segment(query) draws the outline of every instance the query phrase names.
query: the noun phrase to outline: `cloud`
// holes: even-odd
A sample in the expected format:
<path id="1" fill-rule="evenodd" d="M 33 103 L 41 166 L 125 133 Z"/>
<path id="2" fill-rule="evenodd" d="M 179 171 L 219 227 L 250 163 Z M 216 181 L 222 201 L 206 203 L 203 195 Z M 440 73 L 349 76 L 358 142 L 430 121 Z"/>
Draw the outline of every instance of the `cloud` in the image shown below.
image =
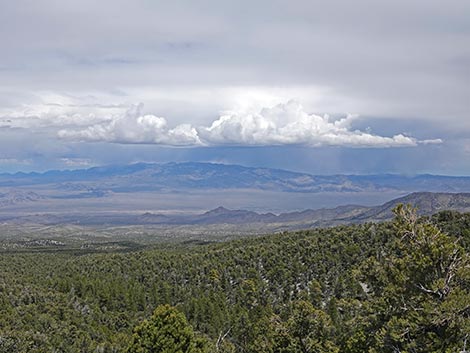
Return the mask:
<path id="1" fill-rule="evenodd" d="M 7 108 L 0 107 L 0 127 L 7 128 L 32 129 L 39 129 L 62 128 L 66 126 L 80 127 L 85 127 L 110 120 L 120 115 L 125 107 L 119 104 L 112 102 L 108 104 L 101 103 L 100 100 L 106 100 L 106 96 L 95 97 L 90 95 L 84 97 L 67 95 L 60 95 L 47 92 L 41 92 L 36 95 L 34 100 Z"/>
<path id="2" fill-rule="evenodd" d="M 118 0 L 119 6 L 112 0 L 62 2 L 43 0 L 34 2 L 17 1 L 3 2 L 0 17 L 2 52 L 0 59 L 1 82 L 0 89 L 18 91 L 18 97 L 41 90 L 47 81 L 47 87 L 57 93 L 89 91 L 91 86 L 100 91 L 136 89 L 165 92 L 171 88 L 182 91 L 189 85 L 199 87 L 210 86 L 214 92 L 229 86 L 257 86 L 284 87 L 317 85 L 332 92 L 329 97 L 334 100 L 325 110 L 321 106 L 318 111 L 358 111 L 366 115 L 412 118 L 438 121 L 446 114 L 446 125 L 468 127 L 469 65 L 469 47 L 470 33 L 468 23 L 469 1 L 453 0 L 449 2 L 420 0 L 380 2 L 371 0 L 345 1 L 296 1 L 296 6 L 282 2 L 275 6 L 266 1 L 223 2 L 210 0 L 204 8 L 193 2 L 158 2 Z M 1 93 L 0 103 L 18 99 Z M 146 106 L 156 99 L 150 96 Z M 364 18 L 366 12 L 373 15 Z"/>
<path id="3" fill-rule="evenodd" d="M 26 159 L 8 158 L 0 158 L 0 164 L 16 164 L 27 165 L 32 164 L 32 160 L 30 159 Z"/>
<path id="4" fill-rule="evenodd" d="M 227 112 L 208 126 L 194 127 L 189 124 L 181 124 L 169 129 L 166 118 L 142 114 L 143 104 L 134 105 L 123 115 L 106 122 L 92 125 L 84 129 L 63 129 L 58 132 L 60 138 L 80 141 L 99 142 L 99 141 L 126 144 L 154 144 L 172 146 L 219 146 L 223 145 L 242 146 L 274 146 L 279 145 L 330 146 L 365 147 L 395 147 L 416 146 L 420 143 L 426 144 L 443 142 L 439 140 L 429 140 L 419 141 L 415 138 L 399 134 L 390 137 L 375 135 L 369 132 L 352 129 L 352 123 L 358 116 L 350 115 L 338 120 L 331 119 L 328 115 L 320 116 L 306 112 L 301 104 L 293 100 L 253 112 Z"/>
<path id="5" fill-rule="evenodd" d="M 428 139 L 420 141 L 419 142 L 420 144 L 427 145 L 442 144 L 443 142 L 443 140 L 441 139 Z"/>
<path id="6" fill-rule="evenodd" d="M 69 167 L 86 167 L 94 165 L 93 161 L 91 159 L 83 158 L 67 158 L 63 157 L 65 158 L 60 158 L 60 161 L 64 164 Z"/>
<path id="7" fill-rule="evenodd" d="M 201 139 L 211 144 L 272 145 L 290 145 L 325 146 L 380 147 L 416 146 L 416 139 L 399 134 L 392 137 L 384 137 L 361 131 L 351 129 L 351 123 L 357 116 L 351 115 L 339 120 L 332 121 L 328 115 L 322 116 L 307 113 L 298 102 L 292 100 L 286 103 L 279 104 L 271 108 L 265 108 L 255 114 L 246 114 L 234 112 L 221 116 L 218 120 L 214 121 L 210 127 L 199 129 Z"/>
<path id="8" fill-rule="evenodd" d="M 166 119 L 162 117 L 158 117 L 154 115 L 143 115 L 141 112 L 143 108 L 143 104 L 139 104 L 133 106 L 123 115 L 113 119 L 111 121 L 93 125 L 81 130 L 67 129 L 63 129 L 58 132 L 59 138 L 82 141 L 97 142 L 107 142 L 127 144 L 155 144 L 171 146 L 187 146 L 200 145 L 199 137 L 195 128 L 188 124 L 181 124 L 173 128 L 168 128 Z"/>

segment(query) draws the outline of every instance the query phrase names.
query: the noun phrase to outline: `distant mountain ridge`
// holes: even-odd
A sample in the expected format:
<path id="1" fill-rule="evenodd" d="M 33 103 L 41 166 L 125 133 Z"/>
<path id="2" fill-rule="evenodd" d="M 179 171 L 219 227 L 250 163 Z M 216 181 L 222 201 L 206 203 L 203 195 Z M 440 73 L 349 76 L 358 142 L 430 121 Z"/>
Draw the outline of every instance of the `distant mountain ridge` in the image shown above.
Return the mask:
<path id="1" fill-rule="evenodd" d="M 455 176 L 423 175 L 409 176 L 388 174 L 380 175 L 315 175 L 279 169 L 247 167 L 236 165 L 188 162 L 159 164 L 153 163 L 141 163 L 119 166 L 105 166 L 86 169 L 59 171 L 55 170 L 42 173 L 30 173 L 0 174 L 0 187 L 13 188 L 37 185 L 54 184 L 56 189 L 67 191 L 75 189 L 91 190 L 95 193 L 101 195 L 107 192 L 133 192 L 163 190 L 209 189 L 251 189 L 290 192 L 317 193 L 324 192 L 371 192 L 393 190 L 398 190 L 404 193 L 423 191 L 438 192 L 470 192 L 470 176 Z"/>
<path id="2" fill-rule="evenodd" d="M 14 190 L 4 193 L 0 193 L 0 207 L 5 206 L 14 205 L 20 203 L 37 201 L 44 198 L 36 193 L 31 191 Z"/>
<path id="3" fill-rule="evenodd" d="M 78 223 L 82 225 L 160 225 L 164 226 L 197 225 L 201 226 L 230 224 L 235 225 L 250 225 L 254 228 L 261 224 L 269 225 L 268 229 L 297 229 L 345 224 L 386 221 L 393 217 L 393 208 L 399 204 L 409 204 L 418 208 L 418 213 L 422 215 L 430 215 L 445 210 L 452 210 L 462 212 L 470 212 L 470 193 L 443 193 L 419 192 L 389 201 L 381 205 L 369 207 L 357 205 L 350 205 L 319 209 L 314 210 L 310 209 L 298 212 L 291 212 L 278 214 L 268 213 L 261 213 L 245 210 L 232 210 L 221 207 L 199 214 L 190 214 L 168 215 L 148 212 L 140 215 L 120 215 L 116 216 L 104 215 L 35 215 L 12 218 L 8 220 L 17 223 L 35 223 L 48 225 Z"/>
<path id="4" fill-rule="evenodd" d="M 422 215 L 431 215 L 440 211 L 447 210 L 451 210 L 463 212 L 470 212 L 470 193 L 441 193 L 419 192 L 410 194 L 404 197 L 392 200 L 382 205 L 370 207 L 355 205 L 349 205 L 328 209 L 307 210 L 299 212 L 284 213 L 277 215 L 270 213 L 260 214 L 252 211 L 240 210 L 229 210 L 223 207 L 219 207 L 200 215 L 175 218 L 172 222 L 181 222 L 181 224 L 214 224 L 233 223 L 237 224 L 252 223 L 301 223 L 313 225 L 316 223 L 324 225 L 330 222 L 335 223 L 359 223 L 371 221 L 383 221 L 393 218 L 393 208 L 400 204 L 409 204 L 418 209 L 418 213 Z M 148 221 L 152 221 L 149 216 Z"/>
<path id="5" fill-rule="evenodd" d="M 419 214 L 426 215 L 430 215 L 445 210 L 453 210 L 463 212 L 470 212 L 470 193 L 442 193 L 418 192 L 396 199 L 390 201 L 380 206 L 374 207 L 367 211 L 355 217 L 356 220 L 364 219 L 369 220 L 383 220 L 390 219 L 392 215 L 392 209 L 398 204 L 410 204 L 418 209 Z"/>

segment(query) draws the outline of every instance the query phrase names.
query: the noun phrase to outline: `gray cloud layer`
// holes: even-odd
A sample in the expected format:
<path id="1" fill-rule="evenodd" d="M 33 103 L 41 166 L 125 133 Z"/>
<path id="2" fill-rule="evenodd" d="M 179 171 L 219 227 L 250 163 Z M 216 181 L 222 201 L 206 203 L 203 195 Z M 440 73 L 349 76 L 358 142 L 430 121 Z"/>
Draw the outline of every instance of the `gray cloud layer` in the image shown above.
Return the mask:
<path id="1" fill-rule="evenodd" d="M 400 154 L 401 149 L 383 151 L 383 159 L 388 161 L 387 152 L 409 159 L 405 173 L 415 164 L 413 159 L 434 164 L 433 170 L 469 170 L 467 166 L 452 168 L 468 158 L 470 75 L 470 2 L 461 0 L 331 1 L 301 0 L 266 0 L 226 2 L 213 0 L 187 1 L 108 0 L 96 1 L 15 0 L 1 2 L 0 14 L 0 163 L 12 165 L 27 161 L 45 168 L 49 159 L 58 158 L 63 165 L 91 163 L 95 155 L 106 155 L 105 161 L 119 160 L 125 149 L 129 160 L 137 159 L 144 143 L 159 146 L 214 146 L 212 159 L 226 146 L 265 146 L 280 145 L 370 147 L 410 146 L 414 152 Z M 159 116 L 135 111 L 124 113 L 134 102 L 144 102 L 147 112 L 156 112 Z M 439 158 L 422 158 L 425 149 L 442 150 Z M 277 105 L 292 98 L 303 103 L 297 112 L 287 104 Z M 337 119 L 349 112 L 361 115 L 361 119 L 350 118 Z M 253 148 L 253 155 L 243 154 L 243 159 L 255 158 L 257 152 Z M 438 142 L 440 137 L 447 142 L 436 146 L 425 146 Z M 104 143 L 90 144 L 73 141 L 93 141 Z M 174 157 L 181 148 L 168 152 Z M 244 163 L 234 154 L 231 159 Z"/>
<path id="2" fill-rule="evenodd" d="M 349 111 L 367 115 L 430 119 L 445 119 L 456 126 L 467 122 L 470 73 L 470 2 L 459 0 L 439 1 L 435 0 L 391 1 L 387 2 L 370 0 L 346 1 L 238 1 L 233 3 L 216 1 L 134 1 L 118 0 L 90 1 L 17 0 L 3 3 L 0 13 L 0 41 L 3 47 L 0 62 L 1 88 L 6 98 L 4 104 L 24 104 L 24 94 L 42 90 L 86 93 L 92 90 L 127 94 L 136 89 L 149 97 L 132 97 L 131 101 L 143 101 L 148 107 L 152 105 L 151 92 L 173 89 L 177 100 L 185 100 L 184 90 L 186 86 L 204 87 L 208 90 L 234 86 L 244 87 L 251 86 L 314 86 L 329 90 L 327 94 L 312 102 L 302 101 L 316 111 L 339 113 Z M 206 100 L 201 108 L 212 115 L 214 103 Z M 187 117 L 194 106 L 188 106 Z"/>

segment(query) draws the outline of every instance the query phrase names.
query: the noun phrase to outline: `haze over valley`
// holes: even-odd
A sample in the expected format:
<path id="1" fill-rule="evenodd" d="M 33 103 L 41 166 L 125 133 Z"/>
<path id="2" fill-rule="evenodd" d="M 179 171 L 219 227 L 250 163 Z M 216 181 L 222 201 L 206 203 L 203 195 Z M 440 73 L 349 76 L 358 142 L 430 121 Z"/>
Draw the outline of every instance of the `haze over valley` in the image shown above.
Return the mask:
<path id="1" fill-rule="evenodd" d="M 374 206 L 413 192 L 464 192 L 470 189 L 470 177 L 456 177 L 432 175 L 405 176 L 388 174 L 382 175 L 314 175 L 277 169 L 244 167 L 236 165 L 193 163 L 150 164 L 146 163 L 97 167 L 86 169 L 55 171 L 39 173 L 0 174 L 0 217 L 4 218 L 23 215 L 53 214 L 62 215 L 81 214 L 85 216 L 95 214 L 138 214 L 147 212 L 171 214 L 204 212 L 220 206 L 230 209 L 242 209 L 251 211 L 280 213 L 351 205 Z"/>

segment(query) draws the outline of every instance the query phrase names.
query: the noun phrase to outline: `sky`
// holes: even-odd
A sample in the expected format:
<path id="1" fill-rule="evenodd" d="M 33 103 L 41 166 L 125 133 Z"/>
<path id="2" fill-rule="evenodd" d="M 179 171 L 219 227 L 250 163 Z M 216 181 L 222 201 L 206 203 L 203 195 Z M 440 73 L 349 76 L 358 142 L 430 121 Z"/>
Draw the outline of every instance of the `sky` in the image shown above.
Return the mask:
<path id="1" fill-rule="evenodd" d="M 85 168 L 98 165 L 140 162 L 200 161 L 280 168 L 320 174 L 376 174 L 380 173 L 470 175 L 470 2 L 461 0 L 332 1 L 298 0 L 205 1 L 109 0 L 96 1 L 0 0 L 0 172 L 32 171 Z"/>

